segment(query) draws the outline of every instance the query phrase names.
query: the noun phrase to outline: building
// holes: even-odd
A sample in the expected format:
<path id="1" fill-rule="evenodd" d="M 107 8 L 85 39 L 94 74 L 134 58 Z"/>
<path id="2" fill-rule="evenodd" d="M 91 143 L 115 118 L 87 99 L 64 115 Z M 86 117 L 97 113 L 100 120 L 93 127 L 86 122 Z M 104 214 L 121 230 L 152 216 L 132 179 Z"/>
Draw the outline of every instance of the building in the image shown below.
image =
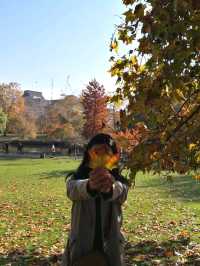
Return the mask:
<path id="1" fill-rule="evenodd" d="M 42 94 L 41 92 L 33 91 L 29 90 L 25 90 L 23 95 L 25 104 L 26 111 L 31 115 L 32 115 L 36 118 L 37 118 L 44 114 L 46 109 L 51 103 L 51 101 L 45 99 Z"/>

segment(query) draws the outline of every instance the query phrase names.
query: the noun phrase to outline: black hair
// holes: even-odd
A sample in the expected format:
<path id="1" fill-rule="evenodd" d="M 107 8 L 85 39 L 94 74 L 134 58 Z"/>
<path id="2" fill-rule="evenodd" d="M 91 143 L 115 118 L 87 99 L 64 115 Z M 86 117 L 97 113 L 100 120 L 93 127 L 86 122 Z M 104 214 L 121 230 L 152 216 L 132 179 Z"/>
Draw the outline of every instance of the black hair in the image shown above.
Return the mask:
<path id="1" fill-rule="evenodd" d="M 94 145 L 99 144 L 105 144 L 109 147 L 110 147 L 113 153 L 114 154 L 118 153 L 116 142 L 114 140 L 110 135 L 102 133 L 95 135 L 89 142 L 86 148 L 86 150 L 88 150 L 94 146 Z"/>

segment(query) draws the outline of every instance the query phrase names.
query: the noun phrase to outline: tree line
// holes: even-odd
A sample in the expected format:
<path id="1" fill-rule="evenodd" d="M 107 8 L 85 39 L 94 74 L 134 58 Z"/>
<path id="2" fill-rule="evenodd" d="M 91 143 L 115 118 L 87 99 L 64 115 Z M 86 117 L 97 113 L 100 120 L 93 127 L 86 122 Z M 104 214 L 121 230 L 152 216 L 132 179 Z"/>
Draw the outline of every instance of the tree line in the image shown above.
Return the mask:
<path id="1" fill-rule="evenodd" d="M 103 85 L 101 85 L 94 79 L 83 89 L 79 97 L 72 95 L 65 96 L 64 98 L 54 101 L 45 108 L 43 113 L 39 116 L 30 111 L 24 99 L 22 91 L 18 83 L 0 84 L 0 133 L 3 135 L 14 135 L 20 138 L 28 138 L 33 139 L 41 135 L 45 136 L 49 140 L 53 139 L 60 140 L 74 139 L 80 141 L 86 140 L 107 127 L 107 125 L 113 126 L 110 119 L 117 114 L 114 113 L 110 114 L 108 103 L 109 98 L 106 94 Z"/>

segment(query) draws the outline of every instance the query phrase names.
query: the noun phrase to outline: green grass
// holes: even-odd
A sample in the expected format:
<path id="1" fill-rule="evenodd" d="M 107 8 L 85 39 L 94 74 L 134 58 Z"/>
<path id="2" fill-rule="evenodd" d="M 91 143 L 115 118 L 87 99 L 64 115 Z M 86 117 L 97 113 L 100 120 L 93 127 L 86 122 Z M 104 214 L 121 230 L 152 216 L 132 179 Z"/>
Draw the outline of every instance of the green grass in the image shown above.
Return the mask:
<path id="1" fill-rule="evenodd" d="M 141 239 L 139 240 L 152 239 L 165 240 L 182 230 L 187 230 L 192 233 L 193 227 L 195 222 L 198 223 L 198 217 L 200 213 L 200 184 L 198 184 L 193 180 L 191 176 L 181 176 L 175 175 L 172 183 L 170 183 L 161 177 L 148 175 L 139 174 L 137 177 L 136 186 L 134 190 L 129 193 L 127 205 L 124 207 L 125 211 L 124 214 L 126 227 L 130 228 L 134 233 L 132 234 L 128 233 L 128 237 L 132 240 Z M 197 238 L 195 234 L 192 236 L 198 241 L 200 234 Z M 142 226 L 143 230 L 140 235 L 140 229 Z M 149 233 L 144 234 L 145 229 Z"/>
<path id="2" fill-rule="evenodd" d="M 64 181 L 66 173 L 76 168 L 80 162 L 71 160 L 68 158 L 50 158 L 46 159 L 26 159 L 0 160 L 0 265 L 5 265 L 9 263 L 12 265 L 57 265 L 59 257 L 64 247 L 69 230 L 71 202 L 66 198 L 65 183 Z M 200 185 L 189 176 L 182 176 L 174 175 L 173 183 L 169 183 L 161 177 L 149 175 L 138 174 L 136 181 L 136 187 L 129 191 L 128 201 L 123 205 L 124 217 L 122 230 L 129 242 L 129 247 L 127 243 L 128 262 L 132 261 L 132 265 L 154 265 L 152 261 L 162 259 L 166 265 L 174 265 L 172 264 L 167 264 L 169 259 L 173 261 L 174 256 L 167 256 L 164 252 L 161 258 L 155 248 L 161 246 L 166 250 L 171 249 L 173 245 L 181 245 L 181 251 L 189 235 L 191 242 L 200 243 L 199 217 L 200 213 Z M 186 237 L 180 237 L 186 229 Z M 152 257 L 148 260 L 148 256 L 152 252 Z"/>

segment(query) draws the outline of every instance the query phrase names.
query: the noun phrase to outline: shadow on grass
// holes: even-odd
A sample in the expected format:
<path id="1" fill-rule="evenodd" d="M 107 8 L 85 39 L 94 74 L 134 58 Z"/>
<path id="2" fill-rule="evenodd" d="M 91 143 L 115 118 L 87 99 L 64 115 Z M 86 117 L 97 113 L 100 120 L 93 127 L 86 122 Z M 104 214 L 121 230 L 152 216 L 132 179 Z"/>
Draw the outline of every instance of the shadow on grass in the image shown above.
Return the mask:
<path id="1" fill-rule="evenodd" d="M 1 266 L 5 265 L 20 266 L 41 266 L 60 265 L 62 258 L 62 254 L 54 254 L 50 256 L 43 256 L 40 254 L 36 252 L 31 253 L 26 251 L 27 250 L 13 250 L 13 251 L 4 256 L 0 255 L 0 264 Z"/>
<path id="2" fill-rule="evenodd" d="M 176 175 L 178 176 L 174 176 L 168 181 L 162 177 L 156 177 L 145 181 L 146 185 L 136 185 L 137 188 L 148 188 L 159 187 L 165 192 L 167 197 L 171 196 L 180 200 L 185 201 L 200 202 L 200 182 L 195 181 L 192 177 L 192 175 Z"/>
<path id="3" fill-rule="evenodd" d="M 0 158 L 0 162 L 2 160 L 4 161 L 17 160 L 22 158 L 14 157 L 5 157 L 1 156 Z"/>
<path id="4" fill-rule="evenodd" d="M 125 258 L 127 266 L 134 265 L 177 265 L 176 262 L 180 258 L 180 254 L 185 257 L 185 264 L 180 265 L 199 265 L 199 258 L 198 251 L 195 255 L 195 252 L 191 252 L 191 255 L 185 255 L 184 253 L 190 241 L 187 237 L 179 240 L 170 240 L 161 242 L 153 241 L 143 241 L 135 244 L 128 242 L 125 243 Z M 24 265 L 35 266 L 33 265 L 41 266 L 60 265 L 62 258 L 62 253 L 53 254 L 49 256 L 42 256 L 42 254 L 35 251 L 32 252 L 24 250 L 13 250 L 13 251 L 4 256 L 0 256 L 0 265 L 10 265 L 15 266 Z M 158 264 L 154 264 L 156 260 Z M 191 247 L 192 248 L 196 246 Z"/>
<path id="5" fill-rule="evenodd" d="M 200 258 L 198 252 L 185 253 L 186 247 L 188 248 L 188 243 L 189 245 L 190 239 L 188 238 L 181 238 L 177 240 L 167 240 L 162 242 L 158 242 L 153 240 L 145 241 L 140 242 L 133 246 L 130 242 L 126 243 L 125 247 L 126 253 L 125 251 L 127 266 L 132 265 L 175 265 L 200 265 Z M 177 264 L 177 262 L 180 258 L 180 256 L 184 257 L 185 263 L 181 264 Z M 196 247 L 191 245 L 191 250 Z"/>
<path id="6" fill-rule="evenodd" d="M 19 154 L 15 153 L 15 154 L 4 155 L 0 154 L 0 160 L 6 160 L 4 161 L 9 160 L 7 161 L 14 160 L 29 159 L 42 159 L 44 158 L 40 158 L 40 153 L 36 153 L 32 154 L 28 153 Z M 48 158 L 54 158 L 52 157 L 45 157 Z"/>

